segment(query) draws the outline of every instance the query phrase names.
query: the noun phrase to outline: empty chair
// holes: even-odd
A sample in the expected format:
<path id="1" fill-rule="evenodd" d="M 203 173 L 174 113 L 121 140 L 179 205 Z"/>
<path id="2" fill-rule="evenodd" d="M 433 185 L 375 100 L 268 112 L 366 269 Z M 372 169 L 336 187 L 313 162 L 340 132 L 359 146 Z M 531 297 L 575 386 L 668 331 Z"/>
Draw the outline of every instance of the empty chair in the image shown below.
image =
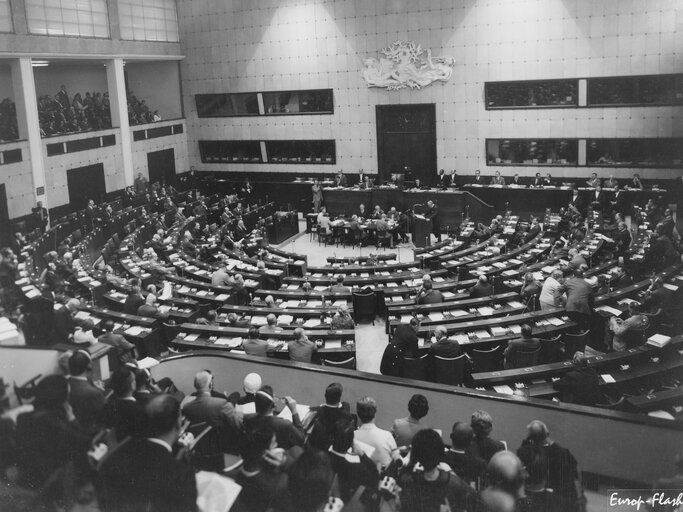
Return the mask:
<path id="1" fill-rule="evenodd" d="M 477 349 L 472 350 L 471 356 L 473 363 L 473 373 L 478 373 L 496 371 L 503 369 L 503 353 L 502 346 L 497 346 L 487 350 Z"/>
<path id="2" fill-rule="evenodd" d="M 426 354 L 419 358 L 404 358 L 401 377 L 418 380 L 426 380 L 426 362 L 428 355 Z"/>
<path id="3" fill-rule="evenodd" d="M 189 448 L 189 461 L 196 470 L 214 471 L 218 472 L 224 469 L 224 457 L 222 443 L 220 437 L 220 429 L 216 429 L 204 422 L 188 426 L 187 431 L 193 434 L 195 438 L 193 443 Z"/>
<path id="4" fill-rule="evenodd" d="M 378 232 L 377 235 L 376 242 L 377 248 L 383 247 L 386 248 L 392 246 L 392 234 L 386 231 L 382 233 Z"/>
<path id="5" fill-rule="evenodd" d="M 567 333 L 562 333 L 562 340 L 564 344 L 564 350 L 568 357 L 572 357 L 577 351 L 584 352 L 587 342 L 590 338 L 590 330 L 586 330 L 575 334 Z"/>
<path id="6" fill-rule="evenodd" d="M 439 356 L 434 356 L 434 377 L 436 383 L 452 385 L 462 385 L 465 377 L 465 366 L 467 359 L 467 355 L 463 354 L 454 358 L 446 358 Z"/>
<path id="7" fill-rule="evenodd" d="M 540 345 L 538 348 L 528 351 L 517 350 L 512 357 L 508 358 L 505 363 L 505 368 L 508 369 L 529 367 L 538 364 L 540 356 L 541 348 Z"/>
<path id="8" fill-rule="evenodd" d="M 560 334 L 555 337 L 543 341 L 541 347 L 541 352 L 539 358 L 544 364 L 559 362 L 565 360 L 565 353 L 564 346 L 562 342 L 562 335 Z"/>
<path id="9" fill-rule="evenodd" d="M 341 361 L 337 361 L 324 358 L 321 359 L 323 365 L 332 367 L 356 370 L 356 358 L 357 357 L 353 356 L 349 358 Z"/>
<path id="10" fill-rule="evenodd" d="M 374 320 L 377 312 L 376 307 L 377 300 L 374 292 L 365 293 L 353 292 L 352 296 L 354 320 L 358 324 L 363 319 L 368 317 L 374 326 Z"/>

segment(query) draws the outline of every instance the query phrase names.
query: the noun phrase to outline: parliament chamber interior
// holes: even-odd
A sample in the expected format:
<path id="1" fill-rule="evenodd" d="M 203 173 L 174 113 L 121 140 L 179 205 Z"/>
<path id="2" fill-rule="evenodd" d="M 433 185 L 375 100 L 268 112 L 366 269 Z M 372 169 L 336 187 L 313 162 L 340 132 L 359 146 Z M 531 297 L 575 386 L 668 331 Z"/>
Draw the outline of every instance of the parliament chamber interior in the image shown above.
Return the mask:
<path id="1" fill-rule="evenodd" d="M 447 510 L 490 512 L 680 510 L 683 490 L 683 259 L 683 4 L 668 0 L 219 0 L 0 0 L 0 511 L 441 512 Z"/>

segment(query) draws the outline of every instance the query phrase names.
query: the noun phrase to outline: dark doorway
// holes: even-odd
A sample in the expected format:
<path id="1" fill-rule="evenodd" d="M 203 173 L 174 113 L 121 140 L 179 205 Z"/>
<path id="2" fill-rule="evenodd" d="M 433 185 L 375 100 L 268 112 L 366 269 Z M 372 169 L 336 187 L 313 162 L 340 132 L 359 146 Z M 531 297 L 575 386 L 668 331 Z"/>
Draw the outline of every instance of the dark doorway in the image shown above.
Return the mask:
<path id="1" fill-rule="evenodd" d="M 412 181 L 416 178 L 429 185 L 436 177 L 436 139 L 435 104 L 408 104 L 406 105 L 376 105 L 378 147 L 378 171 L 382 183 L 386 182 L 393 173 L 402 173 L 408 167 L 408 174 L 404 179 Z"/>
<path id="2" fill-rule="evenodd" d="M 8 244 L 11 236 L 10 221 L 9 223 L 8 205 L 6 193 L 6 188 L 5 184 L 0 184 L 0 243 L 3 247 Z"/>
<path id="3" fill-rule="evenodd" d="M 93 165 L 71 169 L 67 169 L 67 180 L 69 199 L 73 210 L 79 210 L 83 208 L 87 205 L 88 200 L 92 199 L 97 203 L 103 201 L 106 191 L 104 172 L 104 166 L 101 162 Z"/>
<path id="4" fill-rule="evenodd" d="M 163 150 L 148 153 L 147 156 L 148 161 L 149 183 L 159 182 L 163 185 L 174 184 L 175 176 L 175 161 L 174 148 Z"/>

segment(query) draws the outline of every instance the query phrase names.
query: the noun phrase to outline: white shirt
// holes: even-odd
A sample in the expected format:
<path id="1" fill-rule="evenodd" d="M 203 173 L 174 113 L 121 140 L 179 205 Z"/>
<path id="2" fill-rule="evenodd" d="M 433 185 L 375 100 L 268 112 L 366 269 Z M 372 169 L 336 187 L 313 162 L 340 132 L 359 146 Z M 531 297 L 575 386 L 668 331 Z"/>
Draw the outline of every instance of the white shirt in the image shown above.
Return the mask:
<path id="1" fill-rule="evenodd" d="M 378 428 L 374 423 L 367 423 L 362 425 L 354 432 L 354 439 L 371 446 L 376 449 L 370 458 L 379 466 L 387 467 L 392 460 L 391 454 L 397 447 L 395 440 L 390 431 Z"/>
<path id="2" fill-rule="evenodd" d="M 541 293 L 539 297 L 539 302 L 555 306 L 555 293 L 560 284 L 558 281 L 551 276 L 547 278 L 542 287 Z"/>
<path id="3" fill-rule="evenodd" d="M 148 441 L 152 443 L 157 444 L 163 447 L 170 453 L 172 453 L 172 447 L 166 442 L 160 439 L 156 438 L 147 438 Z"/>

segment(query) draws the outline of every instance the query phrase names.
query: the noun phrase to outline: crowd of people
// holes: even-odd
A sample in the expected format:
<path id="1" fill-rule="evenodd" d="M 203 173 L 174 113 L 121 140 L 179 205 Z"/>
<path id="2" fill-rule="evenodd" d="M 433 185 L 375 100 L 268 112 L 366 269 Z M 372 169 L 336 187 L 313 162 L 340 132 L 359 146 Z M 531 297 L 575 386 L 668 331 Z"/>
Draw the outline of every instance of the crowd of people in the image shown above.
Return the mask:
<path id="1" fill-rule="evenodd" d="M 78 350 L 64 356 L 65 373 L 43 377 L 34 388 L 33 411 L 20 414 L 15 423 L 3 421 L 2 466 L 6 480 L 30 492 L 38 492 L 44 506 L 97 503 L 101 511 L 194 511 L 203 488 L 198 488 L 195 471 L 215 471 L 242 486 L 231 510 L 236 512 L 281 511 L 364 510 L 441 511 L 445 505 L 454 511 L 577 511 L 585 505 L 578 463 L 569 450 L 552 439 L 547 425 L 537 419 L 529 423 L 515 452 L 493 436 L 493 417 L 481 409 L 447 427 L 448 445 L 427 420 L 430 404 L 424 395 L 414 394 L 407 403 L 407 415 L 381 427 L 375 420 L 381 404 L 368 395 L 358 400 L 354 409 L 343 398 L 343 386 L 335 382 L 325 387 L 323 403 L 304 412 L 287 390 L 277 390 L 255 373 L 245 375 L 242 389 L 225 392 L 215 389 L 213 372 L 205 369 L 195 373 L 193 394 L 185 396 L 168 377 L 155 381 L 148 370 L 139 369 L 133 360 L 114 371 L 107 391 L 91 377 L 92 363 L 88 351 Z M 232 454 L 238 462 L 225 469 L 225 454 Z M 212 428 L 199 440 L 195 437 L 208 426 Z"/>
<path id="2" fill-rule="evenodd" d="M 71 99 L 64 84 L 54 97 L 50 95 L 43 95 L 38 98 L 38 110 L 41 133 L 42 137 L 112 128 L 112 123 L 110 101 L 108 92 L 85 92 L 84 97 L 79 91 Z M 151 111 L 144 101 L 131 94 L 126 98 L 130 126 L 160 121 L 161 117 L 157 111 Z"/>

